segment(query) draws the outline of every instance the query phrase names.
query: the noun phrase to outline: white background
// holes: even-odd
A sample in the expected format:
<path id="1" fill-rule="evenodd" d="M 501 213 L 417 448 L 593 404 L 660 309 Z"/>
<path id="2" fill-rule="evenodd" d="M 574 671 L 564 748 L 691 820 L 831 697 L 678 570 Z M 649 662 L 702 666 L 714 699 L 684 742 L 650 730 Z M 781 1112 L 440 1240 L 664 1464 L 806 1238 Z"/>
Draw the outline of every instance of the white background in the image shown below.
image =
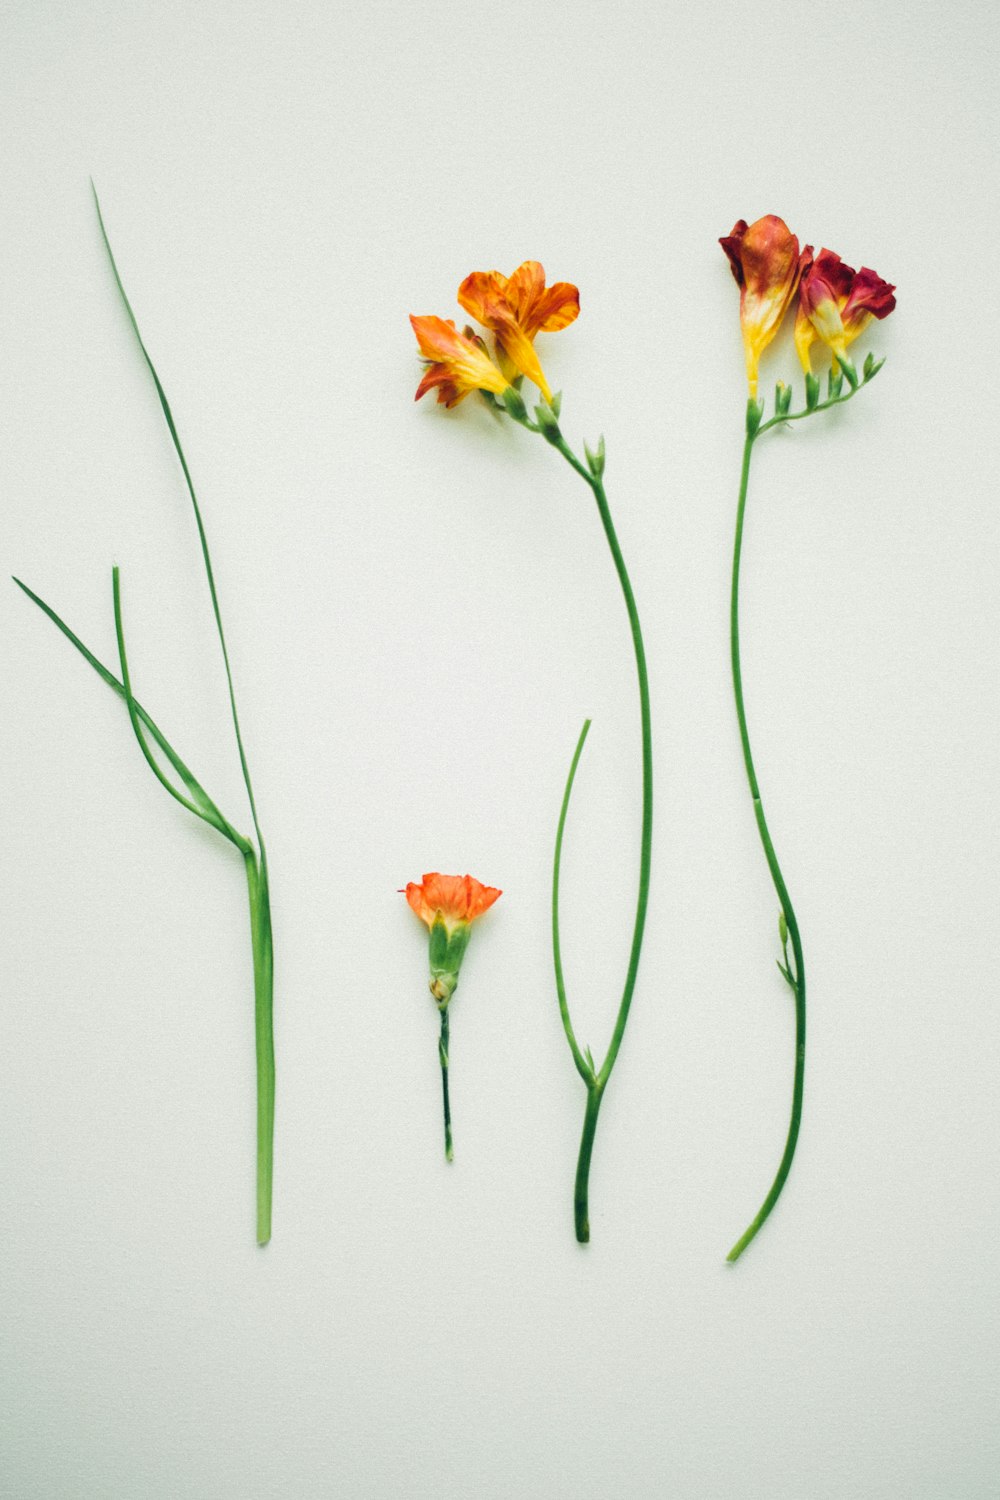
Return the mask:
<path id="1" fill-rule="evenodd" d="M 12 584 L 0 588 L 4 703 L 2 871 L 3 1495 L 28 1500 L 322 1497 L 541 1500 L 668 1496 L 675 1500 L 968 1500 L 997 1495 L 997 851 L 996 9 L 985 0 L 937 4 L 529 6 L 21 2 L 5 7 L 2 217 L 2 558 L 112 662 L 111 562 L 120 562 L 135 690 L 233 820 L 247 821 L 194 524 L 159 411 L 103 256 L 87 180 L 93 173 L 126 284 L 173 404 L 204 505 L 273 878 L 278 1072 L 274 1242 L 254 1247 L 252 986 L 245 892 L 239 857 L 168 798 L 142 763 L 121 704 Z M 571 1187 L 584 1098 L 558 1023 L 547 929 L 551 847 L 564 776 L 583 716 L 594 717 L 569 824 L 564 905 L 568 978 L 581 1041 L 606 1045 L 624 974 L 639 852 L 639 720 L 626 618 L 590 494 L 551 450 L 470 400 L 450 414 L 411 399 L 419 373 L 407 313 L 461 317 L 453 295 L 465 273 L 531 258 L 582 288 L 580 321 L 538 344 L 573 442 L 608 435 L 608 488 L 643 617 L 651 663 L 658 798 L 649 929 L 630 1025 L 597 1132 L 589 1248 L 572 1239 Z M 716 238 L 766 212 L 898 284 L 899 309 L 856 347 L 889 356 L 879 381 L 844 411 L 771 436 L 757 448 L 745 543 L 744 676 L 763 793 L 803 929 L 811 996 L 805 1119 L 799 1152 L 779 1210 L 737 1268 L 723 1260 L 771 1181 L 786 1131 L 792 1060 L 792 1004 L 776 969 L 776 909 L 747 797 L 728 680 L 728 573 L 745 395 L 734 283 Z M 472 873 L 505 893 L 476 930 L 452 1015 L 455 1165 L 441 1159 L 436 1036 L 423 933 L 396 890 L 428 868 Z M 787 333 L 765 358 L 763 392 L 797 368 Z"/>

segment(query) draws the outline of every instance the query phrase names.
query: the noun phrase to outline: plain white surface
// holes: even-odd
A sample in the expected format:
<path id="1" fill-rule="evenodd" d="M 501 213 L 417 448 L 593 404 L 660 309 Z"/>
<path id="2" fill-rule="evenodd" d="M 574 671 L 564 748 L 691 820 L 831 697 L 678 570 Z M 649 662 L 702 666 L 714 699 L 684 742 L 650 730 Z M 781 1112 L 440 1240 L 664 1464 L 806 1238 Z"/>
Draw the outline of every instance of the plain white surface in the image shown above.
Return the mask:
<path id="1" fill-rule="evenodd" d="M 178 418 L 205 510 L 274 883 L 278 1081 L 274 1242 L 254 1249 L 252 996 L 243 875 L 236 855 L 167 798 L 141 761 L 121 705 L 13 586 L 0 587 L 4 654 L 2 1035 L 4 1495 L 24 1500 L 322 1497 L 538 1500 L 668 1496 L 675 1500 L 975 1500 L 997 1494 L 997 428 L 992 416 L 997 18 L 993 5 L 856 4 L 833 16 L 809 6 L 535 6 L 29 3 L 6 10 L 2 268 L 3 559 L 112 661 L 111 561 L 120 562 L 135 689 L 232 818 L 246 820 L 194 525 L 155 399 L 104 262 L 86 178 L 95 175 L 124 278 Z M 549 858 L 563 780 L 582 717 L 594 716 L 568 832 L 564 913 L 568 975 L 581 1041 L 604 1046 L 623 977 L 638 857 L 639 731 L 626 618 L 590 498 L 555 454 L 470 401 L 450 415 L 411 400 L 419 372 L 407 312 L 459 316 L 453 292 L 466 272 L 532 258 L 582 289 L 579 323 L 538 343 L 573 441 L 608 435 L 608 488 L 647 631 L 656 733 L 657 815 L 649 931 L 631 1022 L 600 1125 L 592 1179 L 593 1244 L 573 1243 L 570 1192 L 584 1099 L 557 1020 L 547 926 Z M 878 382 L 847 410 L 760 444 L 749 505 L 743 602 L 747 699 L 764 796 L 803 928 L 812 1000 L 805 1121 L 794 1173 L 775 1217 L 737 1269 L 722 1260 L 769 1185 L 785 1133 L 791 1065 L 791 1006 L 776 969 L 776 913 L 743 779 L 728 676 L 727 589 L 744 394 L 735 289 L 716 237 L 766 212 L 898 283 L 899 310 L 859 346 L 889 356 Z M 471 872 L 506 893 L 476 932 L 452 1014 L 455 1166 L 442 1162 L 435 1033 L 423 934 L 395 890 L 427 868 Z M 765 361 L 763 390 L 795 368 L 787 336 Z"/>

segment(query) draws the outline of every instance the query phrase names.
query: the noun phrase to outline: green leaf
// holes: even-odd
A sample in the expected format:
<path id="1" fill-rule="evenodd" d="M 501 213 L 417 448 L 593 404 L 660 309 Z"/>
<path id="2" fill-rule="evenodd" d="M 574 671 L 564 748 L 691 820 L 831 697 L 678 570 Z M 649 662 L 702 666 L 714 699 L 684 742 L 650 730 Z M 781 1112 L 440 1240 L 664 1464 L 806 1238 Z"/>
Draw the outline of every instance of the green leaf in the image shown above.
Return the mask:
<path id="1" fill-rule="evenodd" d="M 124 287 L 108 237 L 96 189 L 92 180 L 91 185 L 101 233 L 118 291 L 132 327 L 144 360 L 152 378 L 173 445 L 180 463 L 194 512 L 217 630 L 227 678 L 232 722 L 237 743 L 242 773 L 259 844 L 263 845 L 249 769 L 242 740 L 231 670 L 206 533 L 192 478 L 167 396 L 142 337 L 134 312 Z"/>
<path id="2" fill-rule="evenodd" d="M 213 825 L 245 854 L 251 849 L 249 842 L 235 831 L 151 717 L 138 701 L 133 698 L 132 703 L 136 716 L 178 775 L 198 806 L 194 808 L 169 785 L 168 790 L 205 821 Z M 47 603 L 16 576 L 13 581 L 42 611 L 52 621 L 108 686 L 127 702 L 126 688 L 100 661 Z"/>

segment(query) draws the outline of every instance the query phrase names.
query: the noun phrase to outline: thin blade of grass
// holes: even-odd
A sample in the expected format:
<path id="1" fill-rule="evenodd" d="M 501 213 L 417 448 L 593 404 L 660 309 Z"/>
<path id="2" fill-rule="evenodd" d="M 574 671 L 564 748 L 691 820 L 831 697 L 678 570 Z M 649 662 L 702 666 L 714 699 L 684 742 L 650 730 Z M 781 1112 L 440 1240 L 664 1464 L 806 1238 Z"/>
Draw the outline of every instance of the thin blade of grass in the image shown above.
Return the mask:
<path id="1" fill-rule="evenodd" d="M 203 811 L 193 809 L 197 815 L 213 825 L 244 853 L 251 847 L 246 840 L 236 832 L 152 718 L 138 701 L 132 698 L 135 714 Z M 121 698 L 127 702 L 126 688 L 87 647 L 57 613 L 54 609 L 21 580 L 15 577 L 13 581 L 58 628 L 103 680 Z M 186 799 L 178 798 L 187 805 Z"/>
<path id="2" fill-rule="evenodd" d="M 194 512 L 227 679 L 232 718 L 244 782 L 259 843 L 263 844 L 249 770 L 242 739 L 231 670 L 206 533 L 190 470 L 182 446 L 168 398 L 142 337 L 136 317 L 123 284 L 108 237 L 96 189 L 92 180 L 91 185 L 101 233 L 117 287 L 144 359 L 153 381 L 174 448 L 181 466 Z"/>

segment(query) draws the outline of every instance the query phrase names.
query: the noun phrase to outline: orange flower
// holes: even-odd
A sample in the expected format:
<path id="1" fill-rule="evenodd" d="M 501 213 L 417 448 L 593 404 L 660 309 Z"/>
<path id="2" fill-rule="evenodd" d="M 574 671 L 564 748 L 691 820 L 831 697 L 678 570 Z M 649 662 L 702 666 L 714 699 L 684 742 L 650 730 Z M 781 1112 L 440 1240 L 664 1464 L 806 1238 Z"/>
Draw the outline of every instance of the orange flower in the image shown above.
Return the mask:
<path id="1" fill-rule="evenodd" d="M 810 349 L 817 337 L 830 348 L 835 363 L 838 355 L 845 357 L 847 346 L 863 332 L 873 318 L 884 319 L 895 308 L 894 287 L 880 278 L 873 270 L 863 267 L 856 272 L 842 261 L 839 255 L 824 248 L 803 275 L 799 292 L 799 306 L 795 327 L 796 348 L 805 373 L 811 374 Z"/>
<path id="2" fill-rule="evenodd" d="M 410 883 L 405 888 L 406 898 L 413 911 L 430 929 L 439 918 L 450 932 L 460 924 L 470 924 L 492 906 L 502 893 L 500 889 L 485 886 L 471 876 L 448 876 L 434 872 L 424 874 L 422 884 Z"/>
<path id="3" fill-rule="evenodd" d="M 457 985 L 461 965 L 471 933 L 471 924 L 495 903 L 502 893 L 499 889 L 484 886 L 470 876 L 449 876 L 436 873 L 426 873 L 421 884 L 409 883 L 405 889 L 406 898 L 413 911 L 429 928 L 430 990 L 442 1011 L 446 1009 Z"/>
<path id="4" fill-rule="evenodd" d="M 508 278 L 496 271 L 471 273 L 461 284 L 457 295 L 460 305 L 485 327 L 494 332 L 500 367 L 511 380 L 516 372 L 525 376 L 537 386 L 547 402 L 551 402 L 551 391 L 533 346 L 533 340 L 539 331 L 559 331 L 573 322 L 579 314 L 579 291 L 573 284 L 560 282 L 546 289 L 544 268 L 537 261 L 526 261 Z"/>
<path id="5" fill-rule="evenodd" d="M 453 321 L 431 316 L 411 316 L 410 319 L 420 350 L 428 365 L 416 392 L 415 399 L 419 400 L 430 389 L 438 387 L 438 401 L 449 407 L 454 406 L 473 390 L 485 390 L 500 395 L 511 383 L 489 356 L 482 341 L 469 328 L 463 333 L 458 332 Z"/>
<path id="6" fill-rule="evenodd" d="M 731 263 L 733 274 L 740 288 L 740 314 L 750 395 L 756 400 L 760 356 L 775 336 L 799 284 L 799 280 L 812 258 L 812 246 L 806 246 L 800 253 L 798 240 L 779 216 L 767 215 L 749 226 L 743 219 L 737 222 L 730 236 L 719 240 Z"/>

